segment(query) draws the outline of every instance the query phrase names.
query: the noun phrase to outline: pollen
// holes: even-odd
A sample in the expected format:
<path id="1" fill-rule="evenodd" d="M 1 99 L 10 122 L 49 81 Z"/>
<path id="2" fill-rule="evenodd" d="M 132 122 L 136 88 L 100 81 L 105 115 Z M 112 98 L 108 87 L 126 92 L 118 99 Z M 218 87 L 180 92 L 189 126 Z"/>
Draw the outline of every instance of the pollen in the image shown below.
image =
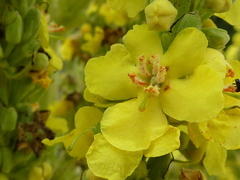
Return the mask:
<path id="1" fill-rule="evenodd" d="M 151 85 L 146 88 L 144 88 L 144 91 L 155 96 L 158 96 L 160 93 L 160 89 L 157 85 L 153 86 Z"/>
<path id="2" fill-rule="evenodd" d="M 145 86 L 149 85 L 149 83 L 144 81 L 138 76 L 134 73 L 129 73 L 128 75 L 134 84 L 138 85 L 139 86 Z"/>

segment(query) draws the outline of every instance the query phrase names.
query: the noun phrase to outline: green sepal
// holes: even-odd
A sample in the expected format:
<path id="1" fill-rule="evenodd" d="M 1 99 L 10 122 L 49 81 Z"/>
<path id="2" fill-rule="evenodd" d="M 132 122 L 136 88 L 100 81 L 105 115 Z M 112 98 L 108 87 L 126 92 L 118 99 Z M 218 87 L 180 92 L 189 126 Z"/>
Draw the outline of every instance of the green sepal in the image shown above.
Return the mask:
<path id="1" fill-rule="evenodd" d="M 30 57 L 35 53 L 37 52 L 37 51 L 40 47 L 40 42 L 36 39 L 31 39 L 30 41 L 24 42 L 19 43 L 15 48 L 8 58 L 9 64 L 11 65 L 15 65 L 19 63 L 25 58 Z"/>
<path id="2" fill-rule="evenodd" d="M 171 30 L 172 32 L 174 38 L 180 31 L 181 31 L 186 28 L 190 27 L 194 27 L 200 30 L 202 25 L 201 23 L 201 19 L 198 12 L 196 11 L 192 12 L 190 12 L 185 14 L 177 20 L 175 24 L 174 23 Z"/>
<path id="3" fill-rule="evenodd" d="M 189 142 L 189 138 L 187 134 L 188 133 L 186 133 L 182 131 L 180 133 L 180 145 L 179 150 L 182 150 L 187 148 Z"/>
<path id="4" fill-rule="evenodd" d="M 27 14 L 28 10 L 28 5 L 27 0 L 20 0 L 22 1 L 16 0 L 11 0 L 11 4 L 13 5 L 14 9 L 15 9 L 22 15 L 20 16 L 25 16 Z"/>
<path id="5" fill-rule="evenodd" d="M 174 6 L 175 7 L 177 8 L 178 12 L 176 19 L 177 19 L 181 18 L 184 14 L 190 11 L 191 3 L 191 1 L 187 0 L 188 1 L 184 0 L 170 0 L 170 1 Z"/>
<path id="6" fill-rule="evenodd" d="M 196 147 L 191 140 L 190 142 L 189 140 L 188 146 L 184 149 L 179 151 L 186 157 L 186 158 L 194 163 L 196 163 L 200 161 L 203 157 L 206 151 L 207 145 L 207 143 L 203 143 L 199 148 L 196 148 Z"/>
<path id="7" fill-rule="evenodd" d="M 24 18 L 24 30 L 22 38 L 22 41 L 25 42 L 30 40 L 36 38 L 39 32 L 41 18 L 41 13 L 39 9 L 35 8 L 31 8 Z"/>
<path id="8" fill-rule="evenodd" d="M 148 173 L 148 177 L 152 180 L 164 180 L 165 178 L 165 176 L 168 170 L 169 166 L 173 159 L 171 156 L 171 154 L 166 154 L 166 155 L 158 157 L 153 157 L 149 158 L 148 162 L 147 163 Z"/>
<path id="9" fill-rule="evenodd" d="M 240 99 L 240 93 L 235 93 L 227 92 L 223 92 L 224 94 L 232 97 L 238 99 Z"/>
<path id="10" fill-rule="evenodd" d="M 131 176 L 127 177 L 126 180 L 144 180 L 147 176 L 147 167 L 145 159 L 143 159 L 139 164 L 138 166 L 134 171 Z"/>

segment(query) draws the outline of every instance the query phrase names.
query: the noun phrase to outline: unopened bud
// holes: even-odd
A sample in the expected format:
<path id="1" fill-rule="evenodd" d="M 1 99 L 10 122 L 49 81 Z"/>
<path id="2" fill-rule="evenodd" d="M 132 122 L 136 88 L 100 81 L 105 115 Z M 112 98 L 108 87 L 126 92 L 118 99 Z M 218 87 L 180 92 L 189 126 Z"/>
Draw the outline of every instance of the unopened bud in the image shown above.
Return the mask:
<path id="1" fill-rule="evenodd" d="M 172 4 L 172 3 L 167 0 L 156 0 L 151 3 L 145 8 L 146 20 L 149 27 L 149 30 L 164 31 L 168 31 L 174 22 L 178 12 Z"/>
<path id="2" fill-rule="evenodd" d="M 223 49 L 230 39 L 230 37 L 227 32 L 228 31 L 218 28 L 202 28 L 202 32 L 204 33 L 208 40 L 208 46 L 210 47 L 218 50 Z"/>
<path id="3" fill-rule="evenodd" d="M 7 107 L 6 109 L 5 107 L 4 113 L 2 115 L 1 123 L 0 127 L 1 125 L 1 130 L 4 132 L 9 131 L 13 131 L 16 127 L 18 114 L 15 108 L 13 107 Z"/>
<path id="4" fill-rule="evenodd" d="M 48 57 L 45 53 L 37 53 L 34 58 L 33 63 L 32 69 L 35 70 L 45 70 L 47 67 L 49 62 L 49 58 Z"/>
<path id="5" fill-rule="evenodd" d="M 230 10 L 232 4 L 232 0 L 205 0 L 205 7 L 212 10 L 213 12 L 217 13 L 221 13 L 226 12 Z"/>

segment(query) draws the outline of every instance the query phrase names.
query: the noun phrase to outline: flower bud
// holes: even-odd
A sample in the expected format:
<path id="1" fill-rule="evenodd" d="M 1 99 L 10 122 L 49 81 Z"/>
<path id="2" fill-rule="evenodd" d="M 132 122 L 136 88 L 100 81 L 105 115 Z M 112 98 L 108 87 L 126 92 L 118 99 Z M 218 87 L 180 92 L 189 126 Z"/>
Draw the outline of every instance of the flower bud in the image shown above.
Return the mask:
<path id="1" fill-rule="evenodd" d="M 164 31 L 169 30 L 171 26 L 174 22 L 177 15 L 177 11 L 173 5 L 167 0 L 156 0 L 151 3 L 145 8 L 146 20 L 149 27 L 149 30 Z"/>
<path id="2" fill-rule="evenodd" d="M 37 53 L 34 58 L 33 63 L 32 69 L 35 70 L 45 70 L 47 67 L 49 62 L 49 58 L 48 57 L 45 53 Z"/>
<path id="3" fill-rule="evenodd" d="M 13 107 L 8 107 L 4 108 L 4 110 L 2 114 L 1 124 L 0 127 L 1 125 L 1 129 L 3 132 L 12 131 L 16 128 L 17 121 L 18 115 L 18 114 L 15 108 Z"/>
<path id="4" fill-rule="evenodd" d="M 213 12 L 217 13 L 221 13 L 226 12 L 230 10 L 232 4 L 232 0 L 205 0 L 205 7 L 212 10 Z"/>
<path id="5" fill-rule="evenodd" d="M 202 32 L 204 33 L 208 40 L 208 46 L 210 47 L 218 50 L 223 49 L 230 39 L 229 35 L 228 35 L 227 31 L 219 28 L 202 28 Z"/>

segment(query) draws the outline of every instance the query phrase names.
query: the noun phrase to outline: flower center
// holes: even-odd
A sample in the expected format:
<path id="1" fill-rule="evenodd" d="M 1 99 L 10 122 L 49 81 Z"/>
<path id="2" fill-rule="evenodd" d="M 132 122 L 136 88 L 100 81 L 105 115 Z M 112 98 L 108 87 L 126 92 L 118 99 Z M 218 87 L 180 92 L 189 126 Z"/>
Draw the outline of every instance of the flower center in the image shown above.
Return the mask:
<path id="1" fill-rule="evenodd" d="M 145 55 L 141 55 L 139 58 L 139 66 L 138 64 L 139 70 L 139 74 L 133 73 L 129 73 L 128 75 L 134 84 L 135 84 L 140 87 L 143 87 L 144 91 L 150 95 L 158 96 L 160 94 L 161 84 L 164 82 L 165 78 L 168 68 L 160 64 L 160 60 L 158 56 L 153 54 L 153 55 L 150 56 L 150 59 L 146 58 L 146 56 Z"/>

